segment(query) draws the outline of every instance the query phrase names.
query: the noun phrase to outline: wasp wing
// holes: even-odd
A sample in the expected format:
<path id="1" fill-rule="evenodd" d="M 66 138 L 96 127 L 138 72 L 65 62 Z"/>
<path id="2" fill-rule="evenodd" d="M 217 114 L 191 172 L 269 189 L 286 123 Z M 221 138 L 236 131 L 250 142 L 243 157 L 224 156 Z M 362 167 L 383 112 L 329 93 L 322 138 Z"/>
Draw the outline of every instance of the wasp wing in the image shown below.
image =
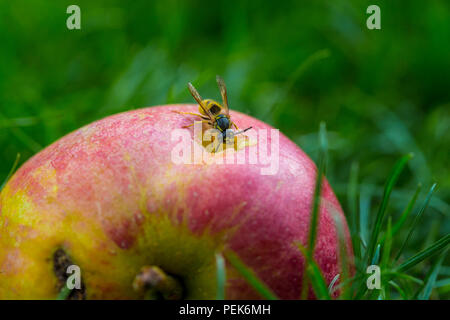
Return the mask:
<path id="1" fill-rule="evenodd" d="M 188 84 L 188 88 L 191 94 L 208 117 L 209 117 L 210 120 L 214 120 L 214 118 L 210 111 L 205 108 L 202 103 L 202 99 L 200 95 L 193 85 L 189 82 Z"/>
<path id="2" fill-rule="evenodd" d="M 226 116 L 229 118 L 229 111 L 227 93 L 226 86 L 224 81 L 221 77 L 217 75 L 216 78 L 216 79 L 219 89 L 220 90 L 223 102 L 223 108 L 224 106 Z"/>

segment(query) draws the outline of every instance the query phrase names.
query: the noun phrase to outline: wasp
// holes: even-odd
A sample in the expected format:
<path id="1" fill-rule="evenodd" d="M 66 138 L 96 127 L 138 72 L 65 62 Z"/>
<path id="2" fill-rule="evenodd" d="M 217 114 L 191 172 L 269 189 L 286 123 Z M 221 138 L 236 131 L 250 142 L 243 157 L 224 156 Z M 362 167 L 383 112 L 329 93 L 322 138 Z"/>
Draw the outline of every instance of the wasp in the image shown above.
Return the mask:
<path id="1" fill-rule="evenodd" d="M 189 81 L 188 88 L 193 97 L 199 105 L 199 114 L 190 112 L 182 112 L 176 111 L 176 113 L 194 115 L 200 117 L 202 123 L 206 123 L 210 128 L 218 130 L 219 134 L 219 142 L 215 150 L 216 153 L 222 143 L 228 144 L 232 142 L 234 143 L 234 137 L 251 129 L 251 127 L 239 131 L 239 129 L 235 123 L 231 119 L 229 113 L 228 101 L 226 85 L 224 81 L 220 76 L 216 76 L 216 80 L 222 97 L 222 105 L 215 101 L 210 99 L 203 99 L 193 85 Z M 233 126 L 237 131 L 232 131 Z M 192 124 L 184 127 L 188 127 L 195 124 Z"/>

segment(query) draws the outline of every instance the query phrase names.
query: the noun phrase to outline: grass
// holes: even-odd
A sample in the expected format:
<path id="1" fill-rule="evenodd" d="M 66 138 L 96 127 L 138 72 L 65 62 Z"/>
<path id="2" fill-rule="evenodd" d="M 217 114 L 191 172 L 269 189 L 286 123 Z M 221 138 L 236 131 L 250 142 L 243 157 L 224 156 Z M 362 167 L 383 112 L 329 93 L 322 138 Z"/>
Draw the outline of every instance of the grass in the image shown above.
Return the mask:
<path id="1" fill-rule="evenodd" d="M 224 300 L 225 298 L 225 292 L 226 276 L 226 272 L 225 261 L 223 255 L 219 253 L 216 253 L 216 267 L 217 267 L 216 271 L 217 277 L 216 275 L 217 281 L 217 291 L 216 300 Z"/>
<path id="2" fill-rule="evenodd" d="M 60 291 L 56 299 L 57 300 L 66 300 L 69 296 L 70 295 L 71 289 L 68 288 L 67 285 L 64 285 Z"/>
<path id="3" fill-rule="evenodd" d="M 398 260 L 407 244 L 419 222 L 420 219 L 424 212 L 427 207 L 436 187 L 436 184 L 433 184 L 426 198 L 424 203 L 418 212 L 415 218 L 414 219 L 407 236 L 398 253 L 395 259 L 396 261 Z M 412 200 L 412 202 L 415 198 L 416 196 L 415 194 Z"/>
<path id="4" fill-rule="evenodd" d="M 247 267 L 235 253 L 231 251 L 227 251 L 225 254 L 226 259 L 248 282 L 263 298 L 270 300 L 275 300 L 279 299 L 276 296 L 266 284 L 256 276 L 256 274 L 251 269 Z M 218 278 L 220 275 L 218 272 Z"/>
<path id="5" fill-rule="evenodd" d="M 349 265 L 343 229 L 343 221 L 335 219 L 338 232 L 340 259 L 342 274 L 337 274 L 328 286 L 318 266 L 313 257 L 318 223 L 318 209 L 320 205 L 320 192 L 323 178 L 325 173 L 328 155 L 325 124 L 321 123 L 319 133 L 319 161 L 310 222 L 310 230 L 307 246 L 297 243 L 296 244 L 305 259 L 305 267 L 303 273 L 302 299 L 306 299 L 310 285 L 318 299 L 329 300 L 335 290 L 341 289 L 339 299 L 374 299 L 378 300 L 393 299 L 419 299 L 426 300 L 431 298 L 433 292 L 442 287 L 449 285 L 449 278 L 437 281 L 441 267 L 446 257 L 450 242 L 450 233 L 419 252 L 406 259 L 402 263 L 398 262 L 413 235 L 415 229 L 426 210 L 437 185 L 433 184 L 409 227 L 406 224 L 415 204 L 421 189 L 420 183 L 411 199 L 397 221 L 393 224 L 393 215 L 388 212 L 390 196 L 408 161 L 412 158 L 412 154 L 407 154 L 399 159 L 393 168 L 385 184 L 384 192 L 374 221 L 370 223 L 367 215 L 358 217 L 356 208 L 357 190 L 357 166 L 353 165 L 351 170 L 350 185 L 348 189 L 351 212 L 349 225 L 353 246 L 363 250 L 354 250 L 355 267 L 356 271 L 353 277 L 348 276 Z M 238 270 L 241 274 L 263 298 L 272 298 L 276 297 L 251 269 L 244 265 L 234 253 L 229 252 L 226 256 L 231 265 Z M 366 282 L 368 275 L 365 268 L 370 265 L 378 265 L 381 269 L 381 279 L 382 285 L 380 289 L 368 289 Z M 407 273 L 412 271 L 418 265 L 424 263 L 431 259 L 431 264 L 427 272 L 422 279 Z M 398 234 L 403 234 L 406 228 L 407 235 L 394 256 L 394 238 Z M 370 230 L 368 245 L 362 240 L 361 235 L 366 233 L 365 228 Z M 358 225 L 357 220 L 365 222 Z"/>
<path id="6" fill-rule="evenodd" d="M 308 245 L 307 249 L 303 248 L 300 243 L 298 246 L 305 258 L 305 268 L 306 272 L 303 273 L 303 283 L 306 283 L 302 288 L 301 298 L 306 300 L 308 293 L 308 286 L 310 278 L 315 278 L 317 281 L 312 281 L 312 285 L 316 288 L 316 294 L 319 294 L 323 297 L 328 298 L 328 293 L 324 279 L 318 270 L 317 265 L 314 261 L 313 256 L 316 240 L 318 224 L 318 219 L 320 204 L 322 185 L 326 170 L 327 156 L 327 149 L 326 128 L 325 123 L 321 123 L 319 135 L 319 162 L 317 170 L 317 176 L 315 186 L 310 223 L 308 239 Z"/>
<path id="7" fill-rule="evenodd" d="M 447 249 L 450 242 L 450 234 L 448 234 L 437 241 L 430 246 L 416 254 L 400 265 L 396 270 L 399 272 L 405 272 L 424 260 L 429 258 L 437 253 L 441 252 L 441 255 L 446 255 L 446 251 L 443 249 Z"/>
<path id="8" fill-rule="evenodd" d="M 387 181 L 381 204 L 377 214 L 375 223 L 370 239 L 366 253 L 366 257 L 364 260 L 368 262 L 373 260 L 375 247 L 379 244 L 377 242 L 385 216 L 387 207 L 390 197 L 392 191 L 394 186 L 406 164 L 406 162 L 412 158 L 412 154 L 407 154 L 409 155 L 404 156 L 397 162 L 392 171 L 390 176 Z"/>
<path id="9" fill-rule="evenodd" d="M 20 158 L 20 154 L 19 152 L 16 156 L 16 158 L 9 172 L 0 186 L 0 193 L 1 191 L 9 179 L 15 171 L 18 165 Z"/>

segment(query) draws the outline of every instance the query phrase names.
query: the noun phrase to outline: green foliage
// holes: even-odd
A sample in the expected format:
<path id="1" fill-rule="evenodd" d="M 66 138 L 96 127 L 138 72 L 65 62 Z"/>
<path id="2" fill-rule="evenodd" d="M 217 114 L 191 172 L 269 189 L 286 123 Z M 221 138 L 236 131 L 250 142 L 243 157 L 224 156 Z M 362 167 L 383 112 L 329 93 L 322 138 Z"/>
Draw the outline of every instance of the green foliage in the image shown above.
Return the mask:
<path id="1" fill-rule="evenodd" d="M 233 251 L 228 251 L 224 254 L 227 260 L 248 282 L 263 298 L 270 300 L 276 300 L 277 298 L 273 292 L 258 278 L 254 271 L 244 264 L 241 260 Z"/>
<path id="2" fill-rule="evenodd" d="M 223 255 L 219 253 L 216 253 L 216 269 L 217 289 L 217 294 L 216 299 L 219 300 L 224 300 L 225 298 L 225 290 L 226 276 L 226 272 L 225 261 Z"/>
<path id="3" fill-rule="evenodd" d="M 422 215 L 427 207 L 430 200 L 434 192 L 436 185 L 437 184 L 433 184 L 422 206 L 418 212 L 410 228 L 407 236 L 398 253 L 396 259 L 397 260 L 400 256 L 403 250 L 406 246 L 413 233 L 419 222 Z"/>
<path id="4" fill-rule="evenodd" d="M 431 267 L 429 272 L 426 277 L 426 282 L 423 286 L 423 287 L 419 289 L 419 291 L 417 295 L 417 298 L 421 300 L 428 300 L 432 291 L 433 288 L 435 287 L 436 279 L 439 273 L 441 265 L 443 261 L 446 256 L 446 252 L 440 256 Z"/>
<path id="5" fill-rule="evenodd" d="M 381 204 L 377 214 L 375 223 L 372 231 L 370 240 L 368 245 L 367 256 L 367 261 L 372 261 L 373 265 L 374 252 L 378 239 L 384 219 L 391 192 L 392 192 L 393 188 L 399 177 L 401 172 L 405 166 L 407 161 L 411 159 L 413 155 L 409 154 L 404 156 L 397 162 L 392 171 L 390 177 L 389 177 L 385 186 L 384 192 Z"/>
<path id="6" fill-rule="evenodd" d="M 68 288 L 67 285 L 64 285 L 60 291 L 56 299 L 57 300 L 66 300 L 69 296 L 71 292 L 71 289 Z"/>
<path id="7" fill-rule="evenodd" d="M 312 283 L 315 293 L 320 297 L 329 298 L 327 286 L 316 264 L 313 260 L 313 256 L 317 233 L 321 200 L 322 185 L 326 171 L 328 146 L 326 131 L 326 126 L 323 122 L 320 124 L 319 135 L 319 156 L 312 207 L 310 221 L 307 249 L 301 250 L 302 246 L 299 244 L 299 248 L 302 252 L 305 259 L 305 272 L 303 273 L 302 292 L 301 298 L 306 300 L 308 293 L 309 283 Z"/>
<path id="8" fill-rule="evenodd" d="M 390 299 L 395 297 L 405 299 L 429 299 L 433 290 L 450 285 L 447 279 L 443 279 L 441 283 L 437 280 L 441 266 L 446 256 L 450 242 L 450 234 L 446 235 L 428 247 L 408 259 L 399 265 L 395 266 L 398 258 L 406 246 L 419 219 L 425 211 L 437 184 L 432 186 L 423 204 L 420 208 L 409 230 L 407 238 L 403 243 L 396 258 L 391 258 L 391 254 L 394 237 L 392 222 L 392 216 L 389 215 L 387 225 L 383 222 L 390 194 L 406 162 L 410 159 L 410 155 L 402 157 L 393 168 L 391 175 L 387 181 L 384 194 L 372 231 L 371 241 L 376 243 L 379 235 L 385 225 L 384 234 L 381 243 L 377 243 L 371 255 L 369 250 L 365 253 L 355 254 L 356 273 L 351 279 L 348 275 L 349 265 L 345 242 L 343 222 L 334 215 L 339 241 L 339 254 L 342 274 L 337 274 L 328 286 L 318 266 L 313 257 L 315 238 L 315 232 L 318 222 L 318 209 L 320 205 L 320 184 L 325 170 L 326 148 L 326 135 L 324 123 L 320 130 L 320 141 L 321 149 L 311 216 L 310 234 L 307 248 L 300 243 L 296 244 L 305 259 L 305 266 L 303 274 L 302 300 L 307 298 L 309 285 L 311 285 L 315 294 L 318 299 L 329 300 L 334 290 L 341 290 L 339 298 L 344 299 Z M 270 298 L 275 297 L 250 268 L 240 261 L 234 253 L 229 252 L 227 257 L 230 262 L 263 297 Z M 365 273 L 364 265 L 369 265 L 369 260 L 371 265 L 379 265 L 381 269 L 382 288 L 369 290 L 366 284 L 367 275 Z M 436 255 L 437 259 L 432 264 L 427 274 L 424 281 L 406 273 L 419 264 Z M 402 226 L 417 197 L 420 185 L 397 224 L 397 232 L 401 231 Z M 410 289 L 411 282 L 420 285 L 415 293 Z M 352 239 L 354 234 L 361 234 L 351 227 Z M 398 283 L 407 280 L 406 289 Z M 341 284 L 335 285 L 341 276 Z"/>
<path id="9" fill-rule="evenodd" d="M 311 284 L 313 288 L 314 292 L 318 299 L 327 300 L 331 299 L 330 290 L 332 286 L 331 285 L 327 288 L 326 282 L 319 267 L 315 261 L 311 252 L 310 247 L 306 248 L 300 244 L 297 244 L 297 246 L 305 258 L 305 265 L 303 277 L 302 298 L 304 300 L 308 298 L 308 292 L 309 284 Z"/>
<path id="10" fill-rule="evenodd" d="M 450 234 L 448 234 L 442 238 L 434 243 L 434 244 L 418 253 L 400 265 L 397 270 L 400 272 L 404 272 L 410 269 L 417 264 L 439 252 L 448 247 L 450 243 Z"/>
<path id="11" fill-rule="evenodd" d="M 0 186 L 0 191 L 2 190 L 6 183 L 12 175 L 16 169 L 18 165 L 20 158 L 20 154 L 19 152 L 16 156 L 16 158 L 9 172 L 4 180 Z"/>

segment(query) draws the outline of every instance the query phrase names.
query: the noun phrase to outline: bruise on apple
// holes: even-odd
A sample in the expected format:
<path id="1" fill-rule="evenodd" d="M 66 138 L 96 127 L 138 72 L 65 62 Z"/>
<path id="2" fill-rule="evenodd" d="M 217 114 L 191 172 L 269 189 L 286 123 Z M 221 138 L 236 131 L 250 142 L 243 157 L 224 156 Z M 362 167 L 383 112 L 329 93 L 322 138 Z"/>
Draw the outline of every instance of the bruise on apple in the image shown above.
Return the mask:
<path id="1" fill-rule="evenodd" d="M 53 255 L 53 269 L 56 276 L 58 280 L 58 291 L 61 291 L 66 284 L 68 278 L 68 274 L 66 272 L 69 266 L 74 264 L 69 256 L 62 248 L 58 248 Z M 70 294 L 68 295 L 67 300 L 86 300 L 85 285 L 81 279 L 81 289 L 75 289 L 71 290 Z"/>

